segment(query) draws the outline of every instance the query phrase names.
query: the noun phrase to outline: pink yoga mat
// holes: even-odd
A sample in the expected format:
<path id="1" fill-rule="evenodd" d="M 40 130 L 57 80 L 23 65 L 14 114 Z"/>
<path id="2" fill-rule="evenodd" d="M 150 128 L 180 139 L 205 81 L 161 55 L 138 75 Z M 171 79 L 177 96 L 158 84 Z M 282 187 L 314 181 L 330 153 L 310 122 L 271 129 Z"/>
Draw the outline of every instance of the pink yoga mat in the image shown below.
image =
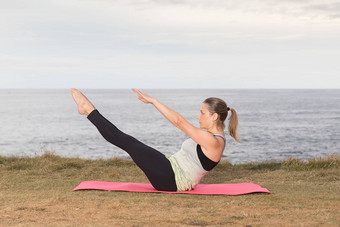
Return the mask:
<path id="1" fill-rule="evenodd" d="M 189 191 L 177 192 L 159 191 L 153 188 L 153 186 L 149 183 L 134 183 L 114 182 L 92 181 L 84 181 L 77 186 L 73 191 L 80 190 L 92 189 L 97 190 L 120 191 L 139 192 L 147 192 L 170 193 L 198 194 L 215 195 L 238 195 L 245 194 L 254 193 L 258 192 L 271 193 L 268 189 L 262 187 L 256 184 L 250 183 L 225 184 L 200 184 L 196 186 L 194 190 Z"/>

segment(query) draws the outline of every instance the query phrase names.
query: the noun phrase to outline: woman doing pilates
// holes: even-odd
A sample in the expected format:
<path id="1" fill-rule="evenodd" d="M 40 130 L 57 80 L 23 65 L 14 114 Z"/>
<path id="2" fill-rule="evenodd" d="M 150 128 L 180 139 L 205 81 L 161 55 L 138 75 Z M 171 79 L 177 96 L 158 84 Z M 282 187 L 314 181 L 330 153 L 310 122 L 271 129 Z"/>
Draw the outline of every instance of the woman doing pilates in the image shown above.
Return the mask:
<path id="1" fill-rule="evenodd" d="M 229 110 L 231 113 L 228 128 L 229 133 L 236 141 L 240 143 L 238 135 L 238 120 L 236 111 L 232 108 L 227 107 L 227 104 L 222 100 L 218 98 L 208 98 L 202 104 L 198 117 L 200 128 L 195 127 L 187 121 L 178 113 L 166 106 L 156 99 L 138 90 L 132 89 L 138 95 L 138 99 L 145 103 L 150 103 L 167 119 L 175 126 L 187 134 L 191 138 L 184 141 L 179 151 L 173 155 L 169 157 L 137 140 L 133 137 L 124 133 L 102 116 L 94 106 L 79 90 L 72 88 L 71 93 L 78 107 L 78 112 L 83 115 L 87 115 L 87 117 L 95 126 L 103 137 L 109 142 L 122 149 L 128 153 L 136 164 L 145 174 L 154 188 L 160 191 L 183 191 L 192 190 L 208 172 L 216 166 L 220 160 L 226 144 L 226 140 L 224 136 L 224 122 L 228 115 Z"/>

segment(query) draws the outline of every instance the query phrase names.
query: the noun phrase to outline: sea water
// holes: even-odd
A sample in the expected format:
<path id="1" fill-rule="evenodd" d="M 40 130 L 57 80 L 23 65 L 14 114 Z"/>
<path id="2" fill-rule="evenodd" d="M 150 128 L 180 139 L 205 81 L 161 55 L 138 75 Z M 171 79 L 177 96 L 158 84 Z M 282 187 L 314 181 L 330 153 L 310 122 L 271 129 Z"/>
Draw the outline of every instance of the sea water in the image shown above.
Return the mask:
<path id="1" fill-rule="evenodd" d="M 298 158 L 304 160 L 315 157 L 322 157 L 335 153 L 340 154 L 340 90 L 275 90 L 241 89 L 237 90 L 181 89 L 157 90 L 142 90 L 156 98 L 179 113 L 195 126 L 199 126 L 197 118 L 203 100 L 208 97 L 218 97 L 224 99 L 228 105 L 237 111 L 239 119 L 239 133 L 242 144 L 236 142 L 226 132 L 227 144 L 222 158 L 234 163 L 242 163 L 269 160 L 282 160 L 288 158 Z M 105 141 L 94 126 L 83 116 L 78 114 L 76 106 L 68 90 L 45 90 L 1 89 L 0 94 L 0 155 L 9 156 L 33 156 L 40 155 L 47 151 L 66 157 L 77 157 L 93 159 L 119 157 L 129 157 L 125 152 Z M 128 89 L 114 90 L 92 90 L 84 89 L 83 91 L 103 115 L 120 129 L 141 141 L 167 155 L 173 154 L 179 150 L 182 142 L 189 137 L 172 125 L 150 104 L 145 104 L 137 99 L 135 93 Z"/>

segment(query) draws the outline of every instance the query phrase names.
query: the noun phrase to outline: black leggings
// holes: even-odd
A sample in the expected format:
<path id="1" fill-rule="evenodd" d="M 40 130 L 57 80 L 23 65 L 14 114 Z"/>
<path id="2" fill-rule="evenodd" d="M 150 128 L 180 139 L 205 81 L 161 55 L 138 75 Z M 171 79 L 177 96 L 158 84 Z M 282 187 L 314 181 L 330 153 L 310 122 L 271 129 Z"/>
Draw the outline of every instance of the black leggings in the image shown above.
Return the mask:
<path id="1" fill-rule="evenodd" d="M 156 150 L 144 144 L 131 136 L 126 134 L 121 131 L 98 112 L 98 110 L 94 110 L 88 115 L 88 119 L 94 124 L 99 131 L 102 136 L 109 142 L 122 149 L 128 153 L 137 165 L 145 174 L 155 189 L 162 191 L 177 191 L 177 185 L 176 187 L 175 177 L 170 161 L 163 154 Z"/>

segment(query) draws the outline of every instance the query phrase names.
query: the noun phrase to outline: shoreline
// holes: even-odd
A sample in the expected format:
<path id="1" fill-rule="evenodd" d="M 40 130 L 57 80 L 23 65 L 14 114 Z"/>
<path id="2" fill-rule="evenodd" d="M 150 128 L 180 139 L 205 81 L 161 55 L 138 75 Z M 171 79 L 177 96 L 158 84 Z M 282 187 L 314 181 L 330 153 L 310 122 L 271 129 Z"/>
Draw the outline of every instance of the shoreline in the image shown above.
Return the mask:
<path id="1" fill-rule="evenodd" d="M 257 161 L 241 163 L 231 163 L 227 158 L 221 159 L 218 165 L 237 166 L 283 166 L 290 167 L 288 166 L 295 167 L 306 167 L 308 166 L 316 168 L 327 168 L 340 167 L 340 154 L 334 153 L 321 157 L 311 158 L 307 160 L 303 160 L 298 158 L 286 158 L 282 160 L 273 160 Z M 44 153 L 34 156 L 29 156 L 25 155 L 19 156 L 12 156 L 0 155 L 0 164 L 3 164 L 4 160 L 10 160 L 31 159 L 29 160 L 39 159 L 47 157 L 55 159 L 64 160 L 78 160 L 96 162 L 104 161 L 108 162 L 112 161 L 119 160 L 123 162 L 133 162 L 133 160 L 129 157 L 100 158 L 96 159 L 76 157 L 69 157 L 58 155 L 53 152 L 45 151 Z"/>

